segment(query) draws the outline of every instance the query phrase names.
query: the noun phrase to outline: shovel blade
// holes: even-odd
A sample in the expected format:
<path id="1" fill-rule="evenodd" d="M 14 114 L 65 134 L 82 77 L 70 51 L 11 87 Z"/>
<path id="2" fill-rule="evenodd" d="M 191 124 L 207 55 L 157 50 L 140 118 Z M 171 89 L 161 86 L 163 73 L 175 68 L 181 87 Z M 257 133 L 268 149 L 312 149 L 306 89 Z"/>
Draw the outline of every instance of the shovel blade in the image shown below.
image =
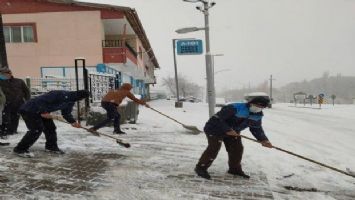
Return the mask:
<path id="1" fill-rule="evenodd" d="M 117 139 L 116 138 L 116 143 L 118 143 L 120 145 L 125 147 L 126 148 L 130 148 L 131 145 L 128 143 L 123 142 Z"/>
<path id="2" fill-rule="evenodd" d="M 191 134 L 195 134 L 196 135 L 202 132 L 202 131 L 199 130 L 196 126 L 184 125 L 183 126 L 184 128 L 190 130 L 191 132 Z"/>

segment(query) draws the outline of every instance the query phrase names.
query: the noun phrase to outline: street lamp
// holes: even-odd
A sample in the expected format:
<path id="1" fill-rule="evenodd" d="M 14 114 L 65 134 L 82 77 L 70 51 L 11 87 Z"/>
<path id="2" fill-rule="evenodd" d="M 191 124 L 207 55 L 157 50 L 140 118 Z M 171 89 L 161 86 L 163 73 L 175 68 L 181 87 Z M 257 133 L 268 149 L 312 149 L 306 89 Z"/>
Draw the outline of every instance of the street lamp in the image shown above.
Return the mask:
<path id="1" fill-rule="evenodd" d="M 203 30 L 205 30 L 205 29 L 203 26 L 202 28 L 196 27 L 185 27 L 187 28 L 182 28 L 175 31 L 177 33 L 182 34 L 192 32 Z"/>
<path id="2" fill-rule="evenodd" d="M 214 63 L 215 65 L 214 58 L 216 56 L 224 56 L 224 54 L 211 54 L 212 60 L 212 65 L 211 63 L 212 67 L 212 71 L 214 75 Z M 214 81 L 214 76 L 213 79 Z"/>
<path id="3" fill-rule="evenodd" d="M 215 5 L 217 3 L 213 2 L 209 3 L 208 1 L 204 0 L 184 0 L 182 1 L 194 3 L 200 2 L 203 3 L 203 8 L 200 6 L 195 7 L 204 14 L 205 25 L 203 28 L 193 27 L 183 28 L 176 31 L 178 33 L 185 33 L 203 30 L 205 31 L 206 53 L 205 55 L 206 65 L 207 87 L 208 93 L 207 92 L 208 97 L 209 111 L 209 116 L 212 117 L 215 113 L 215 93 L 213 75 L 212 66 L 212 62 L 210 50 L 209 28 L 209 9 Z"/>
<path id="4" fill-rule="evenodd" d="M 222 69 L 215 72 L 213 69 L 213 78 L 214 80 L 214 76 L 219 73 L 221 72 L 230 71 L 232 70 L 230 69 L 226 68 L 228 69 Z M 207 103 L 208 101 L 208 97 L 206 94 L 206 101 Z M 206 93 L 207 95 L 208 94 L 208 90 L 206 88 Z M 204 78 L 207 79 L 207 77 Z"/>
<path id="5" fill-rule="evenodd" d="M 231 71 L 231 69 L 223 69 L 219 70 L 215 72 L 214 71 L 214 75 L 215 75 L 221 72 L 227 71 Z"/>
<path id="6" fill-rule="evenodd" d="M 224 56 L 224 54 L 211 54 L 211 66 L 212 70 L 211 68 L 212 74 L 212 78 L 214 90 L 215 92 L 215 86 L 214 88 L 215 84 L 214 85 L 215 78 L 215 70 L 214 72 L 215 68 L 214 69 L 215 65 L 214 58 L 216 56 Z M 214 99 L 216 98 L 214 95 Z M 209 102 L 208 99 L 206 101 Z M 208 95 L 208 90 L 207 93 Z M 208 98 L 208 96 L 206 97 Z"/>

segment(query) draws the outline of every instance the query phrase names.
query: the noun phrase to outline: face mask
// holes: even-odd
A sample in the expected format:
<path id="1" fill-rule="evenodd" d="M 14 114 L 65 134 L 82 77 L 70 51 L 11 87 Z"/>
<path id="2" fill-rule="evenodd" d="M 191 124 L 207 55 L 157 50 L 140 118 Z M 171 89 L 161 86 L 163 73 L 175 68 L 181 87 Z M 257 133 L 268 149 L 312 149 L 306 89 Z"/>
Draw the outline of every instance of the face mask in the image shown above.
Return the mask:
<path id="1" fill-rule="evenodd" d="M 254 105 L 251 105 L 249 109 L 250 112 L 255 113 L 261 112 L 263 108 L 260 108 Z"/>
<path id="2" fill-rule="evenodd" d="M 0 74 L 0 80 L 5 80 L 10 79 L 8 77 L 2 74 Z"/>

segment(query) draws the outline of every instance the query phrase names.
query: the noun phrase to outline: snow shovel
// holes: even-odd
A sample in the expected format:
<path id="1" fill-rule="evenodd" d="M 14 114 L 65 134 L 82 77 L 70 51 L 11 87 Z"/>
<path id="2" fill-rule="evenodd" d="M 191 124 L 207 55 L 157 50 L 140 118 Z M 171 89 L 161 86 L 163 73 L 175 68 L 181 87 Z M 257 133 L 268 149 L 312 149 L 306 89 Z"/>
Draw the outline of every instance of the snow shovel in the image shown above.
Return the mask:
<path id="1" fill-rule="evenodd" d="M 110 135 L 103 133 L 95 131 L 93 134 L 98 134 L 96 135 L 100 136 L 102 135 L 116 140 L 116 144 L 117 142 L 118 144 L 127 148 L 129 148 L 131 145 L 129 143 L 125 142 L 122 140 Z M 64 120 L 61 116 L 56 115 L 52 115 L 52 119 L 58 120 L 58 121 L 69 124 L 68 122 Z M 90 131 L 89 130 L 89 129 L 85 127 L 80 127 L 83 129 L 89 132 L 92 132 Z"/>
<path id="2" fill-rule="evenodd" d="M 355 178 L 355 174 L 351 173 L 350 174 L 350 170 L 348 170 L 349 172 L 333 167 L 322 163 L 309 158 L 307 158 L 301 155 L 291 152 L 275 146 L 272 147 L 272 148 L 289 154 L 300 158 L 308 161 L 319 165 L 327 168 L 341 173 L 352 177 Z M 246 136 L 240 135 L 240 137 L 253 141 L 259 143 L 256 139 L 250 138 Z"/>
<path id="3" fill-rule="evenodd" d="M 203 131 L 201 131 L 195 126 L 188 125 L 184 124 L 169 116 L 151 107 L 148 107 L 152 110 L 172 120 L 180 124 L 186 129 L 190 130 L 193 133 L 191 134 L 196 134 L 196 135 L 202 132 Z"/>

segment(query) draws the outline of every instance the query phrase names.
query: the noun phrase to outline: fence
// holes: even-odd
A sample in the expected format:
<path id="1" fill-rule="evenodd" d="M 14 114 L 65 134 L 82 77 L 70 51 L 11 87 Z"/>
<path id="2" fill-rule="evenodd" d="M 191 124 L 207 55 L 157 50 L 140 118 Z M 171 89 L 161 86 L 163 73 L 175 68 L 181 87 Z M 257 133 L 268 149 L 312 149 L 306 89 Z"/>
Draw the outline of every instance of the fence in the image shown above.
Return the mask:
<path id="1" fill-rule="evenodd" d="M 116 88 L 121 84 L 119 84 L 117 79 L 114 75 L 108 74 L 89 74 L 89 85 L 91 96 L 91 102 L 100 102 L 104 94 L 105 95 L 110 89 L 114 89 Z"/>
<path id="2" fill-rule="evenodd" d="M 45 78 L 26 78 L 26 82 L 28 87 L 30 88 L 32 97 L 34 97 L 52 90 L 60 90 L 75 91 L 77 90 L 76 83 L 76 79 L 70 78 L 63 78 L 47 77 Z M 88 74 L 88 79 L 90 94 L 90 99 L 91 103 L 97 102 L 101 102 L 102 98 L 109 90 L 117 88 L 121 85 L 120 78 L 119 76 L 111 74 L 93 73 Z M 130 120 L 130 123 L 135 123 L 137 119 L 138 115 L 138 104 L 130 103 L 125 109 L 121 108 L 122 121 Z M 79 89 L 84 89 L 84 80 L 79 78 Z M 82 115 L 81 111 L 82 107 L 76 110 L 78 111 L 78 116 Z M 89 121 L 93 119 L 89 119 L 86 115 L 86 119 Z"/>
<path id="3" fill-rule="evenodd" d="M 26 78 L 26 83 L 29 88 L 30 88 L 32 97 L 33 96 L 37 96 L 44 93 L 48 92 L 52 90 L 60 90 L 75 91 L 76 89 L 76 80 L 72 78 L 73 79 L 63 78 Z M 84 88 L 83 81 L 81 78 L 79 81 L 79 89 L 83 89 Z"/>
<path id="4" fill-rule="evenodd" d="M 53 90 L 58 90 L 75 91 L 77 90 L 76 85 L 76 79 L 72 78 L 65 78 L 48 77 L 44 78 L 26 78 L 26 85 L 30 88 L 32 97 L 34 97 Z M 104 94 L 106 94 L 110 89 L 114 89 L 120 85 L 115 75 L 107 74 L 94 73 L 90 73 L 88 78 L 91 102 L 100 102 Z M 79 90 L 84 88 L 84 83 L 83 79 L 79 79 Z"/>

